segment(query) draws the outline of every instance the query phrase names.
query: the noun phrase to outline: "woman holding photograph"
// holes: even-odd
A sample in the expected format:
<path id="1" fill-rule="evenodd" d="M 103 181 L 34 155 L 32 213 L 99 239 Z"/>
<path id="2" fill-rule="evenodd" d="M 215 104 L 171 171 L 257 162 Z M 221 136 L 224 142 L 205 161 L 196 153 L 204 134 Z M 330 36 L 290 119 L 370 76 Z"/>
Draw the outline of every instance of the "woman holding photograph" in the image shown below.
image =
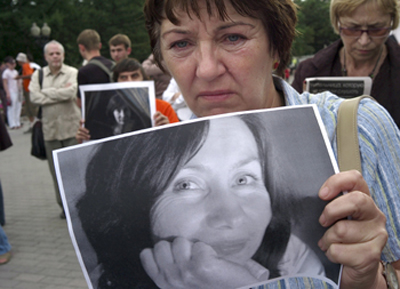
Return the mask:
<path id="1" fill-rule="evenodd" d="M 296 7 L 292 0 L 201 0 L 197 1 L 175 0 L 146 0 L 144 8 L 147 26 L 155 59 L 159 63 L 163 62 L 176 81 L 189 107 L 197 117 L 233 112 L 290 105 L 315 104 L 318 108 L 332 146 L 336 155 L 336 124 L 338 107 L 343 100 L 328 92 L 316 95 L 300 94 L 281 79 L 273 75 L 273 67 L 279 62 L 276 73 L 281 74 L 289 62 L 291 45 L 295 35 Z M 344 265 L 340 288 L 387 288 L 387 282 L 396 278 L 396 272 L 389 276 L 388 272 L 394 268 L 398 275 L 400 268 L 400 214 L 400 132 L 387 111 L 375 101 L 363 99 L 358 110 L 358 128 L 363 175 L 356 171 L 342 172 L 327 179 L 320 189 L 319 196 L 322 200 L 331 201 L 325 208 L 319 219 L 322 226 L 329 228 L 318 244 L 330 260 Z M 346 195 L 339 196 L 341 191 L 349 191 Z"/>
<path id="2" fill-rule="evenodd" d="M 271 149 L 267 142 L 267 130 L 256 115 L 244 115 L 239 117 L 218 119 L 181 126 L 107 143 L 103 143 L 90 162 L 86 174 L 86 192 L 77 205 L 82 225 L 97 255 L 103 273 L 99 281 L 98 288 L 154 288 L 152 280 L 161 288 L 235 288 L 285 275 L 303 274 L 311 276 L 324 275 L 324 268 L 314 252 L 297 237 L 291 234 L 291 217 L 288 212 L 292 206 L 293 197 L 277 187 L 273 174 L 268 171 L 268 157 Z M 115 178 L 98 177 L 104 167 L 104 174 L 108 173 L 108 166 L 114 167 L 118 173 Z M 141 264 L 151 279 L 143 271 Z"/>
<path id="3" fill-rule="evenodd" d="M 335 76 L 370 77 L 372 81 L 371 95 L 388 110 L 398 126 L 400 126 L 400 100 L 398 96 L 400 92 L 400 83 L 397 78 L 400 73 L 400 47 L 397 41 L 390 36 L 391 31 L 397 27 L 399 22 L 398 0 L 331 0 L 330 5 L 330 12 L 331 24 L 336 34 L 340 35 L 340 39 L 320 51 L 313 57 L 301 62 L 296 70 L 295 78 L 292 84 L 295 89 L 302 93 L 304 80 L 309 77 Z"/>

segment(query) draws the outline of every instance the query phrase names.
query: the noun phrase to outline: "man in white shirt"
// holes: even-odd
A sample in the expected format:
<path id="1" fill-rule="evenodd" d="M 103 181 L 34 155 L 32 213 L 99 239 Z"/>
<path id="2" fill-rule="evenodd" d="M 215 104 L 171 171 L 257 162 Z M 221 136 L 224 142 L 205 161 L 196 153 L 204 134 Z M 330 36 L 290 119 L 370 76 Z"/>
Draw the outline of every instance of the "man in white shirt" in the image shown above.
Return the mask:
<path id="1" fill-rule="evenodd" d="M 77 87 L 77 69 L 68 65 L 64 64 L 64 47 L 58 42 L 53 40 L 46 44 L 44 49 L 45 53 L 45 58 L 49 66 L 42 68 L 43 74 L 43 78 L 41 82 L 39 79 L 39 70 L 35 71 L 32 76 L 29 88 L 31 95 L 31 101 L 42 106 L 42 119 L 46 153 L 51 173 L 54 181 L 57 203 L 63 208 L 58 188 L 55 172 L 52 154 L 53 150 L 77 144 L 74 133 L 78 130 L 80 117 L 80 111 L 76 103 Z M 59 216 L 65 218 L 64 209 Z"/>

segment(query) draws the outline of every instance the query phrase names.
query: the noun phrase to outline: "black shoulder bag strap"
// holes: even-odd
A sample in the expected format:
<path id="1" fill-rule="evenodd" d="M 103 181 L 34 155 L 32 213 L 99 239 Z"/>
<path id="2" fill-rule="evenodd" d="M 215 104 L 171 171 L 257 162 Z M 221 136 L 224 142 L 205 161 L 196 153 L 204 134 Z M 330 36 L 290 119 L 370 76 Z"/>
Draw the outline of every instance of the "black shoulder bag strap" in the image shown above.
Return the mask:
<path id="1" fill-rule="evenodd" d="M 113 71 L 112 73 L 113 68 L 115 65 L 115 63 L 113 63 L 110 69 L 106 66 L 100 61 L 92 58 L 93 59 L 89 60 L 88 64 L 93 64 L 99 67 L 100 68 L 109 76 L 110 82 L 113 82 Z"/>
<path id="2" fill-rule="evenodd" d="M 41 89 L 42 89 L 43 81 L 43 70 L 41 69 L 38 70 L 39 76 L 38 74 L 39 80 L 39 84 Z M 37 116 L 38 119 L 41 119 L 42 117 L 42 108 L 43 107 L 39 106 Z"/>

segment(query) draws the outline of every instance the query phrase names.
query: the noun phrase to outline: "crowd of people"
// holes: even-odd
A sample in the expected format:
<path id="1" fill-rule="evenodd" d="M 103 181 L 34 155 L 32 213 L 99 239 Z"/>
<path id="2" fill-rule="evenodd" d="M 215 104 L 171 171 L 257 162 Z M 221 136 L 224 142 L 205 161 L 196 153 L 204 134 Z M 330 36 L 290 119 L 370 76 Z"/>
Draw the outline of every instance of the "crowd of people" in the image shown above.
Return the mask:
<path id="1" fill-rule="evenodd" d="M 29 122 L 28 129 L 23 133 L 31 133 L 33 124 L 41 117 L 47 160 L 53 180 L 56 200 L 61 209 L 60 218 L 65 219 L 65 214 L 56 178 L 53 160 L 52 150 L 77 144 L 82 141 L 90 139 L 89 131 L 82 126 L 85 120 L 81 119 L 79 85 L 129 81 L 154 80 L 156 88 L 156 107 L 157 111 L 154 116 L 156 126 L 180 121 L 169 103 L 161 99 L 163 92 L 170 82 L 170 75 L 162 70 L 154 63 L 152 54 L 141 64 L 138 60 L 128 57 L 131 52 L 131 42 L 128 36 L 124 34 L 117 34 L 109 40 L 111 60 L 100 55 L 101 39 L 96 30 L 86 29 L 77 38 L 78 49 L 86 63 L 79 70 L 64 63 L 65 54 L 63 45 L 54 39 L 44 46 L 44 57 L 48 66 L 41 67 L 31 60 L 31 55 L 21 52 L 15 57 L 7 56 L 1 64 L 0 74 L 2 78 L 0 85 L 0 101 L 3 112 L 3 128 L 1 138 L 5 138 L 7 132 L 6 125 L 12 130 L 21 128 L 23 124 L 21 117 L 22 104 L 24 104 L 24 110 Z M 11 247 L 2 228 L 0 234 L 0 264 L 6 264 L 11 258 Z M 21 71 L 15 70 L 18 62 Z M 4 210 L 0 208 L 0 213 L 4 215 Z M 0 202 L 2 208 L 4 203 Z M 109 77 L 114 74 L 114 78 Z"/>
<path id="2" fill-rule="evenodd" d="M 157 112 L 153 117 L 158 125 L 162 125 L 179 120 L 172 108 L 181 100 L 189 108 L 191 119 L 233 112 L 307 104 L 314 104 L 318 109 L 333 150 L 337 157 L 336 132 L 338 108 L 344 99 L 329 92 L 314 94 L 302 90 L 305 78 L 315 76 L 366 76 L 372 79 L 371 95 L 377 100 L 363 99 L 358 109 L 358 132 L 362 174 L 355 170 L 342 172 L 328 178 L 319 191 L 319 197 L 325 201 L 330 201 L 321 214 L 319 221 L 321 226 L 329 228 L 317 245 L 332 262 L 343 264 L 341 288 L 397 288 L 400 269 L 400 125 L 399 74 L 400 47 L 389 34 L 399 25 L 399 5 L 397 0 L 332 0 L 330 13 L 333 29 L 341 37 L 336 42 L 319 52 L 312 58 L 298 64 L 292 87 L 285 80 L 285 69 L 289 66 L 291 46 L 296 34 L 296 5 L 290 0 L 202 0 L 196 1 L 174 0 L 145 0 L 144 13 L 153 53 L 142 65 L 136 60 L 128 57 L 132 52 L 130 40 L 126 35 L 118 34 L 109 40 L 111 60 L 100 55 L 101 39 L 96 30 L 88 29 L 81 32 L 77 39 L 79 50 L 86 64 L 78 69 L 64 64 L 64 49 L 62 44 L 54 40 L 47 43 L 44 49 L 47 66 L 30 74 L 28 70 L 20 77 L 15 69 L 16 63 L 13 57 L 7 57 L 4 61 L 6 68 L 2 76 L 6 102 L 8 123 L 11 130 L 22 127 L 19 120 L 23 91 L 20 79 L 31 79 L 25 94 L 33 104 L 41 106 L 44 137 L 49 166 L 54 179 L 57 200 L 61 210 L 61 218 L 65 216 L 55 176 L 51 151 L 90 139 L 90 131 L 81 125 L 86 121 L 80 117 L 81 99 L 78 91 L 79 85 L 154 79 L 158 99 L 166 89 L 169 103 L 165 104 L 171 115 L 161 108 L 161 100 L 157 102 Z M 193 261 L 190 255 L 183 258 L 173 249 L 178 239 L 181 249 L 200 243 L 213 249 L 205 240 L 187 235 L 158 235 L 154 230 L 154 247 L 149 248 L 140 256 L 144 269 L 159 288 L 209 288 L 210 284 L 218 284 L 219 289 L 243 286 L 243 278 L 255 283 L 267 281 L 234 260 L 224 260 L 215 253 L 214 257 Z M 119 281 L 112 276 L 112 282 L 107 279 L 100 288 L 114 288 Z M 161 251 L 156 243 L 161 241 L 169 248 L 167 262 L 165 249 Z M 219 270 L 206 273 L 198 268 L 215 267 L 218 263 Z M 168 94 L 168 86 L 175 86 L 176 90 Z M 22 64 L 25 57 L 17 57 Z"/>
<path id="3" fill-rule="evenodd" d="M 44 46 L 44 57 L 48 65 L 40 69 L 36 63 L 29 61 L 27 54 L 20 52 L 15 59 L 11 56 L 7 56 L 2 64 L 4 68 L 1 72 L 2 76 L 1 102 L 4 114 L 4 119 L 10 129 L 19 129 L 23 124 L 20 119 L 23 96 L 25 112 L 29 120 L 29 127 L 25 133 L 31 132 L 32 126 L 37 119 L 38 109 L 40 107 L 41 118 L 47 158 L 55 189 L 57 202 L 62 210 L 59 217 L 65 218 L 63 207 L 56 178 L 52 154 L 53 150 L 77 144 L 82 141 L 90 139 L 89 131 L 84 128 L 80 110 L 81 106 L 79 89 L 79 85 L 108 83 L 112 82 L 154 80 L 156 91 L 156 107 L 157 111 L 154 118 L 156 126 L 179 121 L 178 117 L 170 104 L 162 99 L 163 92 L 169 84 L 171 77 L 167 72 L 163 71 L 154 63 L 152 54 L 141 64 L 137 59 L 128 58 L 131 52 L 131 42 L 128 36 L 124 34 L 116 34 L 109 41 L 111 59 L 102 56 L 100 52 L 102 45 L 100 35 L 94 29 L 86 29 L 79 34 L 77 41 L 79 51 L 85 62 L 79 70 L 64 63 L 65 54 L 63 45 L 54 39 Z M 18 61 L 20 68 L 21 74 L 15 68 Z M 131 76 L 138 75 L 137 79 Z"/>

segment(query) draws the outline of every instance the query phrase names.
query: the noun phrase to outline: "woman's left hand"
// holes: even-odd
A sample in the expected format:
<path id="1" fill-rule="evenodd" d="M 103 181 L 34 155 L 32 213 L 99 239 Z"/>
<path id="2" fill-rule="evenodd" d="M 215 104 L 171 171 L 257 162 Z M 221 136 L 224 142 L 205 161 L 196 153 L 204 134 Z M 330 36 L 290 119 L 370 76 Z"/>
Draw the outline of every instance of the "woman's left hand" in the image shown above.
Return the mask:
<path id="1" fill-rule="evenodd" d="M 366 182 L 358 171 L 352 171 L 342 172 L 332 176 L 323 184 L 319 192 L 319 197 L 327 201 L 332 200 L 325 208 L 320 217 L 319 221 L 322 226 L 326 227 L 331 226 L 326 232 L 319 242 L 319 247 L 326 252 L 327 257 L 333 262 L 344 264 L 341 284 L 341 288 L 348 289 L 386 288 L 385 281 L 382 274 L 382 269 L 380 264 L 381 254 L 388 238 L 388 236 L 385 226 L 386 219 L 384 214 L 378 208 L 373 200 L 370 196 L 368 186 Z M 338 197 L 339 194 L 345 191 L 349 192 Z M 346 218 L 350 215 L 350 219 Z"/>
<path id="2" fill-rule="evenodd" d="M 155 122 L 155 126 L 157 127 L 158 126 L 165 125 L 170 123 L 168 117 L 167 117 L 160 112 L 158 111 L 154 114 L 153 118 Z"/>
<path id="3" fill-rule="evenodd" d="M 220 258 L 212 247 L 202 242 L 193 242 L 181 237 L 177 237 L 172 242 L 164 241 L 160 241 L 151 249 L 145 249 L 140 253 L 141 262 L 145 270 L 158 287 L 165 289 L 177 289 L 194 288 L 198 289 L 213 288 L 235 288 L 258 282 L 267 280 L 269 275 L 269 271 L 251 259 L 246 264 L 240 265 Z"/>

